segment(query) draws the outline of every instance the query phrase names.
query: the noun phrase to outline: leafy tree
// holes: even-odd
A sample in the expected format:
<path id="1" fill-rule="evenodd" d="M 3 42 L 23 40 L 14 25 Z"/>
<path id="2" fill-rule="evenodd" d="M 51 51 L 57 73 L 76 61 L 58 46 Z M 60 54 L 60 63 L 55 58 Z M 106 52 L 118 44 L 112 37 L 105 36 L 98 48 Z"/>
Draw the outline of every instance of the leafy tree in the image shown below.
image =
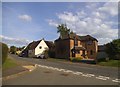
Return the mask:
<path id="1" fill-rule="evenodd" d="M 120 59 L 120 39 L 115 39 L 117 40 L 113 40 L 112 42 L 106 44 L 106 53 L 108 54 L 109 58 L 114 59 Z"/>
<path id="2" fill-rule="evenodd" d="M 66 24 L 61 24 L 59 25 L 58 25 L 57 29 L 58 29 L 57 33 L 60 33 L 60 38 L 62 39 L 68 37 L 70 33 L 70 29 L 67 28 Z"/>
<path id="3" fill-rule="evenodd" d="M 24 46 L 20 47 L 16 47 L 17 49 L 17 51 L 21 51 L 26 47 Z"/>
<path id="4" fill-rule="evenodd" d="M 11 46 L 10 49 L 10 53 L 15 54 L 17 50 L 17 47 L 13 46 Z"/>

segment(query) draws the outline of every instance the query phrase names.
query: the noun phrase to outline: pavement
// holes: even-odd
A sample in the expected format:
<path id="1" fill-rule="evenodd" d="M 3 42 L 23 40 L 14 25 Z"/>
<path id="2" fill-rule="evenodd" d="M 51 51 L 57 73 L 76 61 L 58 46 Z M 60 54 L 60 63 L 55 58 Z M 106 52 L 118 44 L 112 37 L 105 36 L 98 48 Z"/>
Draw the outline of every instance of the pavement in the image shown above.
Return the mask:
<path id="1" fill-rule="evenodd" d="M 50 61 L 42 59 L 24 58 L 19 57 L 14 55 L 10 55 L 17 61 L 22 61 L 26 62 L 27 65 L 29 63 L 36 64 L 36 68 L 32 71 L 27 73 L 28 74 L 23 74 L 19 76 L 9 79 L 3 80 L 3 85 L 116 85 L 120 84 L 120 79 L 118 79 L 118 68 L 111 67 L 107 67 L 99 66 L 88 64 L 79 64 L 66 62 Z M 25 65 L 24 68 L 26 67 Z M 30 79 L 31 78 L 33 79 Z"/>

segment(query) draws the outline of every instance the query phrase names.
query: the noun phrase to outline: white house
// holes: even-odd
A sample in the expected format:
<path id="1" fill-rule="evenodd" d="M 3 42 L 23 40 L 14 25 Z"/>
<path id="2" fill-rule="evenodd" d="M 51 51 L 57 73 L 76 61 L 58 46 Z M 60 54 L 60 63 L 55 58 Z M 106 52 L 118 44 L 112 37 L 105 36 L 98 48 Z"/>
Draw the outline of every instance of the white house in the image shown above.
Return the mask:
<path id="1" fill-rule="evenodd" d="M 36 56 L 42 54 L 45 50 L 50 48 L 50 46 L 51 42 L 47 41 L 46 42 L 43 38 L 42 40 L 36 41 L 31 42 L 27 47 L 28 51 L 28 57 L 38 57 Z M 52 42 L 52 44 L 53 44 L 53 43 Z"/>

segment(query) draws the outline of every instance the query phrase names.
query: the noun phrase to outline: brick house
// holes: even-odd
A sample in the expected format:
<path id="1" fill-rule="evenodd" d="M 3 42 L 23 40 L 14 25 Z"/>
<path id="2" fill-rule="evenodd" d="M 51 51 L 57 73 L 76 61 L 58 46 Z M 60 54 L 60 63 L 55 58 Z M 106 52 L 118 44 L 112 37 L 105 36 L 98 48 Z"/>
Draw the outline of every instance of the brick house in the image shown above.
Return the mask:
<path id="1" fill-rule="evenodd" d="M 84 59 L 87 58 L 92 59 L 96 59 L 98 48 L 98 43 L 97 39 L 96 39 L 93 37 L 89 35 L 83 36 L 79 36 L 75 34 L 71 34 L 69 35 L 65 38 L 61 39 L 61 38 L 56 39 L 55 42 L 55 50 L 56 58 L 64 58 L 69 59 L 71 57 L 80 57 Z"/>

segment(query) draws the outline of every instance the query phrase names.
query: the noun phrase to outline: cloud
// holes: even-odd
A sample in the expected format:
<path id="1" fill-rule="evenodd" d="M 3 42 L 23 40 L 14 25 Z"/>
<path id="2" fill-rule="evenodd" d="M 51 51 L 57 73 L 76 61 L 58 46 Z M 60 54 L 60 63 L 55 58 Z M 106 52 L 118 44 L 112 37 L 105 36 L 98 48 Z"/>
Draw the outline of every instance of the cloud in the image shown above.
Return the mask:
<path id="1" fill-rule="evenodd" d="M 104 7 L 100 7 L 98 3 L 94 4 L 96 3 L 89 3 L 90 5 L 86 4 L 88 5 L 84 6 L 88 9 L 86 10 L 85 8 L 84 10 L 82 9 L 81 11 L 71 12 L 66 11 L 62 13 L 57 14 L 58 20 L 59 18 L 59 23 L 66 23 L 68 27 L 79 35 L 86 35 L 88 34 L 98 39 L 99 43 L 100 44 L 104 44 L 109 42 L 114 39 L 118 38 L 118 29 L 113 27 L 113 26 L 117 26 L 117 20 L 114 19 L 113 21 L 112 16 L 117 16 L 117 13 L 115 8 L 118 7 L 114 5 L 116 4 L 114 2 L 112 6 L 112 4 L 113 3 L 105 3 L 102 5 L 100 5 Z M 103 9 L 108 9 L 104 11 Z M 115 11 L 114 13 L 113 8 Z M 89 12 L 90 10 L 91 14 Z M 106 12 L 109 11 L 111 12 Z M 90 7 L 91 5 L 91 9 Z M 114 6 L 115 6 L 115 7 L 112 7 Z"/>
<path id="2" fill-rule="evenodd" d="M 58 23 L 51 19 L 47 19 L 46 21 L 50 24 L 49 25 L 57 27 L 58 25 Z"/>
<path id="3" fill-rule="evenodd" d="M 118 2 L 107 2 L 109 3 L 105 3 L 104 6 L 99 8 L 99 11 L 110 13 L 110 15 L 114 16 L 118 15 Z"/>
<path id="4" fill-rule="evenodd" d="M 20 39 L 12 38 L 1 35 L 0 34 L 0 39 L 2 39 L 2 42 L 8 44 L 9 46 L 14 45 L 19 46 L 23 45 L 27 45 L 30 41 L 25 39 Z"/>
<path id="5" fill-rule="evenodd" d="M 18 18 L 24 21 L 31 21 L 32 19 L 32 17 L 26 14 L 24 15 L 19 15 Z"/>
<path id="6" fill-rule="evenodd" d="M 65 22 L 69 22 L 67 21 L 71 22 L 74 22 L 78 20 L 78 18 L 75 14 L 74 16 L 71 12 L 65 12 L 62 14 L 57 14 L 58 18 Z M 67 16 L 67 17 L 66 18 L 66 16 Z"/>

